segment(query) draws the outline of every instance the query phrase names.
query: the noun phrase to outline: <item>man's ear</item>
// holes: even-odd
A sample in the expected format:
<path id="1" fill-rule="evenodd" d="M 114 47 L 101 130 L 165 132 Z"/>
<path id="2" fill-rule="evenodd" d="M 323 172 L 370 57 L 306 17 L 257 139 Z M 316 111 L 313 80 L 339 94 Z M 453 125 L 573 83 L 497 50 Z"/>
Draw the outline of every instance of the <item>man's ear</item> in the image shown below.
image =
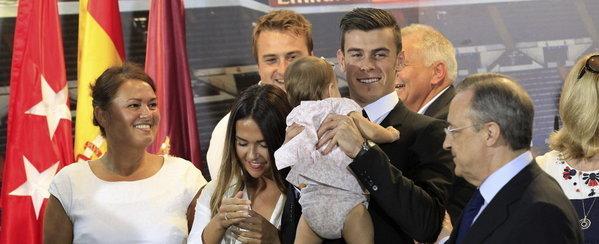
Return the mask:
<path id="1" fill-rule="evenodd" d="M 433 86 L 437 86 L 442 85 L 447 75 L 447 68 L 444 62 L 435 62 L 432 64 L 433 68 L 433 75 L 431 79 L 431 85 Z"/>
<path id="2" fill-rule="evenodd" d="M 337 58 L 338 64 L 343 72 L 346 72 L 345 61 L 345 59 L 343 51 L 340 49 L 338 49 L 337 52 Z"/>
<path id="3" fill-rule="evenodd" d="M 496 145 L 499 141 L 501 137 L 501 129 L 499 125 L 495 122 L 489 122 L 484 124 L 482 129 L 484 133 L 484 140 L 486 145 L 490 147 Z"/>
<path id="4" fill-rule="evenodd" d="M 395 62 L 395 66 L 396 72 L 398 72 L 403 64 L 404 61 L 405 63 L 405 53 L 404 51 L 400 51 L 397 55 Z"/>

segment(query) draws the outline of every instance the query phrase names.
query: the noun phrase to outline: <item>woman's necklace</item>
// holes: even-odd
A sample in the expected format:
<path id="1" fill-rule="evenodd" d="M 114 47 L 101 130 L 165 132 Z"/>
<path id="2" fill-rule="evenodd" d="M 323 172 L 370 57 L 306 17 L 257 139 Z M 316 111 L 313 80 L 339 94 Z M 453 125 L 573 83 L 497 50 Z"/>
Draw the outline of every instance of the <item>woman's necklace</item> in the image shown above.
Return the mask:
<path id="1" fill-rule="evenodd" d="M 582 212 L 583 216 L 580 220 L 579 218 L 579 223 L 582 229 L 584 230 L 588 229 L 591 225 L 591 221 L 588 217 L 594 205 L 597 198 L 598 197 L 593 197 L 593 200 L 587 212 L 585 206 L 585 198 L 583 191 L 579 191 L 582 195 L 581 201 L 582 205 Z M 579 172 L 579 185 L 583 185 L 582 179 L 581 175 L 583 174 Z"/>
<path id="2" fill-rule="evenodd" d="M 583 211 L 583 218 L 579 220 L 580 225 L 583 230 L 584 230 L 588 229 L 591 225 L 591 222 L 589 218 L 587 217 L 590 213 L 595 203 L 596 198 L 593 198 L 593 200 L 588 212 L 586 212 L 584 202 L 585 199 L 581 199 Z"/>
<path id="3" fill-rule="evenodd" d="M 580 170 L 587 169 L 583 166 L 585 166 L 586 159 L 582 159 L 582 161 L 575 162 L 578 164 L 569 163 L 570 167 L 578 167 L 576 171 L 574 168 L 570 169 L 568 166 L 564 171 L 564 179 L 566 180 L 571 179 L 574 175 L 578 174 L 578 182 L 574 182 L 574 185 L 578 187 L 577 191 L 581 197 L 582 214 L 582 218 L 579 219 L 579 224 L 583 230 L 589 229 L 592 223 L 590 219 L 589 220 L 589 215 L 593 208 L 596 200 L 594 189 L 591 189 L 591 192 L 587 196 L 583 186 L 590 186 L 591 188 L 597 185 L 597 175 L 594 173 L 584 173 Z M 593 197 L 593 200 L 587 212 L 585 204 L 585 197 Z M 562 163 L 562 164 L 567 162 L 564 159 L 561 153 L 558 156 L 558 161 Z"/>

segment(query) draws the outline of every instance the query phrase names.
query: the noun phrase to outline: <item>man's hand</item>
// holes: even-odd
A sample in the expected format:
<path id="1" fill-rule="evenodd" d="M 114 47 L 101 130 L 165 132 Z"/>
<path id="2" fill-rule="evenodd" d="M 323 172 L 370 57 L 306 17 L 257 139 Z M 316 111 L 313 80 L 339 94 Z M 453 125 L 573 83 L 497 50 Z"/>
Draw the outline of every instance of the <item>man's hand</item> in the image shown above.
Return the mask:
<path id="1" fill-rule="evenodd" d="M 355 158 L 361 148 L 361 146 L 365 140 L 351 118 L 349 116 L 334 114 L 329 114 L 320 126 L 317 133 L 319 139 L 316 148 L 320 150 L 323 146 L 327 145 L 321 152 L 324 154 L 329 154 L 337 145 L 349 158 Z"/>

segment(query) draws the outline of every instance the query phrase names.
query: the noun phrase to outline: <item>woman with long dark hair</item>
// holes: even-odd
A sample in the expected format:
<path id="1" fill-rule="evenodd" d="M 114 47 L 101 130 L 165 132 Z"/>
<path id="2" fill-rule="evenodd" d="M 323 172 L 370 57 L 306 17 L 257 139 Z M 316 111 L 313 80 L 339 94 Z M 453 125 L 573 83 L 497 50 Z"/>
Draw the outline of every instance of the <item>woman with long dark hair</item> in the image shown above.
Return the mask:
<path id="1" fill-rule="evenodd" d="M 225 142 L 224 155 L 219 175 L 203 189 L 196 206 L 195 219 L 189 239 L 189 243 L 245 243 L 252 240 L 260 240 L 266 243 L 279 243 L 278 229 L 280 225 L 285 198 L 286 189 L 274 163 L 274 152 L 285 142 L 285 119 L 291 109 L 285 93 L 280 89 L 270 85 L 254 85 L 242 92 L 232 106 Z"/>

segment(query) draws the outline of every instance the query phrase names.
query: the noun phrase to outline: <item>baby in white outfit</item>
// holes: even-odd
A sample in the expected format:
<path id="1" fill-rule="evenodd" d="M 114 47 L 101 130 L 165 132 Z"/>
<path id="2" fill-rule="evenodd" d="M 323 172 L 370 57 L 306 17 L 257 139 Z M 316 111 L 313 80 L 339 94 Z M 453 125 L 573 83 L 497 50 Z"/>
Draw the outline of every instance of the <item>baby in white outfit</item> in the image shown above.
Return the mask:
<path id="1" fill-rule="evenodd" d="M 373 232 L 372 221 L 366 209 L 368 201 L 360 184 L 347 167 L 353 161 L 344 152 L 337 148 L 327 155 L 322 155 L 315 147 L 318 140 L 316 131 L 329 113 L 348 115 L 352 118 L 363 136 L 378 143 L 392 142 L 399 139 L 399 132 L 392 127 L 385 128 L 364 118 L 361 113 L 362 108 L 352 100 L 340 97 L 334 73 L 331 66 L 325 60 L 314 57 L 304 57 L 296 61 L 289 66 L 285 74 L 285 85 L 291 105 L 295 107 L 287 118 L 287 127 L 295 123 L 304 127 L 303 131 L 275 152 L 275 161 L 278 169 L 292 167 L 286 179 L 292 184 L 301 189 L 301 196 L 299 202 L 302 207 L 302 215 L 296 234 L 295 243 L 320 243 L 323 239 L 335 239 L 343 237 L 347 243 L 373 243 Z"/>

